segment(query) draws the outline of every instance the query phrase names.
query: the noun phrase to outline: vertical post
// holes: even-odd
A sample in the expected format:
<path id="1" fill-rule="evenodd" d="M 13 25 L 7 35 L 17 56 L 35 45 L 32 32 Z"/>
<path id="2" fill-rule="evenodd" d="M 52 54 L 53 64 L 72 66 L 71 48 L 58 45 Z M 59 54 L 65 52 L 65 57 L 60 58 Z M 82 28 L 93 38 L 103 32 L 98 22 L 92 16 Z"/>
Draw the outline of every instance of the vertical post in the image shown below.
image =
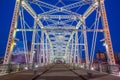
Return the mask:
<path id="1" fill-rule="evenodd" d="M 71 53 L 72 57 L 72 63 L 74 63 L 74 52 L 73 54 L 74 49 L 73 51 L 74 45 L 74 36 L 72 39 L 72 51 L 71 49 L 72 55 Z"/>
<path id="2" fill-rule="evenodd" d="M 73 60 L 73 69 L 75 69 L 76 59 L 76 33 L 75 31 L 75 36 L 73 37 L 74 41 L 74 47 Z"/>
<path id="3" fill-rule="evenodd" d="M 104 0 L 100 0 L 100 4 L 101 12 L 102 21 L 104 32 L 105 41 L 106 45 L 106 49 L 108 58 L 108 63 L 111 65 L 115 65 L 115 61 L 114 54 L 113 50 L 112 45 L 110 34 L 108 23 L 107 19 L 106 12 L 104 4 Z"/>
<path id="4" fill-rule="evenodd" d="M 36 26 L 37 28 L 36 23 L 36 19 L 35 17 L 34 24 L 33 30 L 34 29 L 32 36 L 32 42 L 31 46 L 30 59 L 30 64 L 34 65 L 33 64 L 34 52 L 35 43 L 34 45 L 35 41 L 36 35 Z"/>
<path id="5" fill-rule="evenodd" d="M 76 34 L 77 39 L 76 37 L 76 45 L 77 53 L 76 51 L 77 60 L 77 64 L 79 64 L 79 52 L 78 48 L 79 50 L 78 46 L 79 48 L 78 36 L 78 31 Z"/>
<path id="6" fill-rule="evenodd" d="M 69 65 L 71 62 L 71 42 L 70 40 L 69 49 Z"/>
<path id="7" fill-rule="evenodd" d="M 50 53 L 51 49 L 50 51 L 50 44 L 48 40 L 48 47 L 47 45 L 48 51 L 47 50 L 48 54 L 48 62 L 50 65 L 51 60 L 50 62 L 50 57 L 51 51 Z"/>
<path id="8" fill-rule="evenodd" d="M 77 37 L 77 32 L 76 30 L 75 39 L 75 52 L 74 56 L 75 64 L 77 63 L 77 39 L 78 35 Z"/>
<path id="9" fill-rule="evenodd" d="M 37 57 L 36 61 L 37 59 L 37 65 L 39 63 L 39 59 L 40 47 L 39 49 L 40 45 L 35 46 L 37 47 L 37 52 L 36 52 L 37 54 L 36 59 Z"/>
<path id="10" fill-rule="evenodd" d="M 70 63 L 70 55 L 71 55 L 69 51 L 68 59 L 68 63 Z M 70 46 L 70 45 L 69 44 L 69 46 Z"/>
<path id="11" fill-rule="evenodd" d="M 70 57 L 70 65 L 72 62 L 72 57 L 73 59 L 72 55 L 73 43 L 73 39 L 71 39 L 71 46 Z"/>
<path id="12" fill-rule="evenodd" d="M 41 49 L 41 45 L 40 43 L 40 48 L 39 59 L 39 66 L 41 63 L 41 53 L 42 53 Z"/>
<path id="13" fill-rule="evenodd" d="M 43 60 L 43 64 L 45 64 L 45 54 L 44 49 L 45 51 L 44 41 L 45 43 L 44 38 L 44 32 L 42 32 L 42 48 L 43 46 L 42 50 L 43 54 L 42 52 Z"/>
<path id="14" fill-rule="evenodd" d="M 48 64 L 48 45 L 47 36 L 46 39 L 46 64 Z"/>
<path id="15" fill-rule="evenodd" d="M 83 25 L 83 32 L 84 42 L 85 54 L 86 63 L 86 67 L 88 70 L 90 65 L 88 64 L 90 64 L 89 59 L 88 49 L 87 36 L 86 27 L 87 26 Z"/>
<path id="16" fill-rule="evenodd" d="M 16 0 L 14 11 L 11 25 L 10 30 L 9 36 L 7 44 L 6 51 L 4 59 L 4 64 L 9 64 L 10 62 L 11 57 L 13 48 L 14 48 L 14 43 L 15 45 L 14 41 L 15 35 L 16 37 L 16 32 L 15 28 L 17 27 L 17 23 L 19 14 L 19 10 L 20 4 L 21 3 L 20 0 Z"/>
<path id="17" fill-rule="evenodd" d="M 49 41 L 49 62 L 52 63 L 52 59 L 53 51 L 51 47 L 51 46 Z"/>
<path id="18" fill-rule="evenodd" d="M 78 47 L 80 54 L 79 52 L 80 56 L 79 54 L 80 60 L 79 62 L 81 66 L 82 64 L 82 45 L 79 45 L 79 49 Z M 82 43 L 82 41 L 81 43 L 82 39 L 81 37 L 80 44 Z"/>
<path id="19" fill-rule="evenodd" d="M 40 42 L 40 47 L 39 60 L 39 64 L 43 63 L 42 62 L 42 32 L 41 30 Z"/>
<path id="20" fill-rule="evenodd" d="M 70 49 L 70 45 L 69 43 L 68 54 L 68 63 L 70 63 L 70 54 L 71 56 Z"/>
<path id="21" fill-rule="evenodd" d="M 73 62 L 76 63 L 75 60 L 76 62 L 76 34 L 75 32 L 74 41 L 74 53 L 73 53 L 74 55 L 73 58 L 74 56 L 73 60 L 74 58 Z"/>

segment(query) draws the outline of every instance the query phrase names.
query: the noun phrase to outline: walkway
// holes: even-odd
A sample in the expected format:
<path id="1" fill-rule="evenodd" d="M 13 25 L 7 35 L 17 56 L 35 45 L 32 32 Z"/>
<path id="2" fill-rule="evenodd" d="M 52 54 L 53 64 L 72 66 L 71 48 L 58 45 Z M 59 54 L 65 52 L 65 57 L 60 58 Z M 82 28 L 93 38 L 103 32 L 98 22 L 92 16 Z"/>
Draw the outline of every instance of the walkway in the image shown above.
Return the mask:
<path id="1" fill-rule="evenodd" d="M 37 74 L 36 75 L 32 73 L 34 72 L 31 70 L 21 72 L 8 74 L 9 75 L 0 76 L 0 80 L 120 80 L 120 77 L 118 77 L 104 73 L 101 73 L 93 71 L 92 72 L 93 75 L 92 76 L 88 76 L 87 73 L 87 71 L 83 69 L 80 69 L 76 68 L 75 70 L 66 66 L 66 65 L 61 64 L 57 64 L 55 65 L 50 67 L 46 66 L 48 67 L 41 67 L 37 70 Z"/>
<path id="2" fill-rule="evenodd" d="M 34 80 L 86 80 L 84 79 L 70 70 L 66 67 L 65 66 L 65 65 L 58 64 L 56 65 L 51 69 L 42 75 L 41 75 L 36 79 Z"/>

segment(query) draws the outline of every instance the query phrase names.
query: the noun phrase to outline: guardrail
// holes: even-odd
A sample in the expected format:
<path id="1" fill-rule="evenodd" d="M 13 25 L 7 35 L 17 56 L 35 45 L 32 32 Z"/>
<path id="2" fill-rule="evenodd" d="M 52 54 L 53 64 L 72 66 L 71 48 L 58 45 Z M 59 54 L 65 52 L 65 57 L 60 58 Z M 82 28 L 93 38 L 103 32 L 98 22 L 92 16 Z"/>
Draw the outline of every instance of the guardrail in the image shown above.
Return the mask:
<path id="1" fill-rule="evenodd" d="M 16 72 L 23 71 L 35 68 L 36 67 L 46 66 L 44 65 L 46 64 L 38 64 L 40 65 L 32 64 L 0 64 L 0 74 L 5 74 L 12 73 Z M 101 64 L 93 64 L 91 70 L 96 71 L 110 73 L 108 74 L 120 75 L 120 65 L 115 65 Z M 81 64 L 73 63 L 69 64 L 67 64 L 67 66 L 72 68 L 73 69 L 80 69 L 81 68 L 86 69 L 86 67 L 85 63 Z"/>
<path id="2" fill-rule="evenodd" d="M 120 65 L 115 65 L 103 64 L 99 63 L 101 64 L 93 64 L 93 69 L 97 71 L 110 73 L 111 74 L 119 75 L 120 71 Z"/>
<path id="3" fill-rule="evenodd" d="M 103 72 L 115 75 L 120 75 L 120 65 L 115 65 L 103 64 L 99 63 L 99 64 L 96 63 L 92 65 L 91 69 L 92 71 L 96 71 Z M 81 69 L 79 68 L 87 69 L 85 63 L 80 64 L 76 63 L 72 63 L 70 64 L 66 64 L 73 69 Z"/>
<path id="4" fill-rule="evenodd" d="M 0 64 L 0 74 L 5 74 L 18 72 L 27 70 L 32 69 L 36 67 L 44 66 L 44 64 L 38 64 L 40 65 L 34 64 Z"/>

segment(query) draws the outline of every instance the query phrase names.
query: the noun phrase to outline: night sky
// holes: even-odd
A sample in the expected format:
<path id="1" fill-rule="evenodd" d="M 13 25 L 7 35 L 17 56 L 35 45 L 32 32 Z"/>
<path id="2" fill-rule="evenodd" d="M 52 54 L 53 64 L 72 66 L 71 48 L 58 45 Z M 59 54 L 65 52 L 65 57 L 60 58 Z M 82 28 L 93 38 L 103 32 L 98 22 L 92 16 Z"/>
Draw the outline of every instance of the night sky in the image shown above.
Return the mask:
<path id="1" fill-rule="evenodd" d="M 13 14 L 15 0 L 0 0 L 0 57 L 3 57 L 5 53 L 6 46 L 8 38 L 9 30 L 10 27 Z M 120 38 L 119 34 L 120 36 L 120 30 L 119 32 L 120 28 L 120 19 L 119 21 L 120 17 L 120 0 L 105 0 L 106 7 L 108 20 L 111 34 L 112 42 L 113 44 L 114 52 L 120 52 Z"/>

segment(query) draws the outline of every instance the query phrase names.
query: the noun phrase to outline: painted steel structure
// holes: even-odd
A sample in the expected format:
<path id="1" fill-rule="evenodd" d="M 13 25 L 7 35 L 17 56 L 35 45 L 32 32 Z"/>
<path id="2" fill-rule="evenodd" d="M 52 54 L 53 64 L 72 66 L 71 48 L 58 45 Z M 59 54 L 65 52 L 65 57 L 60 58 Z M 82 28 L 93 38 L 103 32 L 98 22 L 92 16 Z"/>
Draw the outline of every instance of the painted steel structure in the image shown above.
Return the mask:
<path id="1" fill-rule="evenodd" d="M 46 64 L 54 62 L 54 58 L 55 60 L 56 58 L 65 60 L 66 63 L 78 63 L 80 64 L 82 59 L 81 55 L 84 54 L 85 56 L 86 67 L 89 68 L 91 67 L 93 62 L 95 51 L 98 34 L 100 33 L 104 35 L 102 40 L 100 41 L 104 41 L 107 53 L 108 61 L 109 65 L 115 65 L 115 63 L 112 45 L 111 40 L 108 23 L 106 13 L 104 2 L 104 0 L 81 0 L 69 2 L 65 4 L 65 0 L 55 0 L 53 4 L 46 2 L 48 1 L 42 0 L 16 0 L 16 2 L 10 30 L 7 46 L 5 55 L 4 60 L 4 64 L 9 64 L 11 61 L 11 56 L 13 52 L 15 46 L 17 46 L 16 40 L 17 41 L 22 41 L 24 47 L 23 51 L 25 55 L 26 63 L 34 63 L 34 59 L 37 59 L 37 64 L 44 63 Z M 93 37 L 90 46 L 90 50 L 89 47 L 89 38 L 88 34 L 91 33 Z M 21 38 L 17 36 L 19 32 L 21 34 Z M 86 20 L 91 16 L 92 16 L 91 20 Z M 88 22 L 93 24 L 88 26 Z M 28 41 L 32 42 L 30 43 L 32 44 L 28 45 Z M 31 46 L 30 50 L 28 47 Z M 30 17 L 32 18 L 28 18 L 28 16 Z M 37 57 L 34 56 L 37 55 Z"/>

